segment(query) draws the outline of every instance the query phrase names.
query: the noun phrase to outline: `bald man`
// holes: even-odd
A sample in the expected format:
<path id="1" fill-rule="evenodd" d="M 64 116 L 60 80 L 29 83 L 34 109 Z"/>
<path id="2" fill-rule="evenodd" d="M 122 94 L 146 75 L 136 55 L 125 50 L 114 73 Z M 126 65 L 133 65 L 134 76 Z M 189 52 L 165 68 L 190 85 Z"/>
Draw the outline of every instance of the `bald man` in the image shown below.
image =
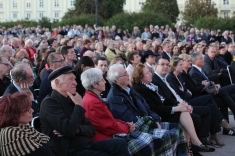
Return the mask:
<path id="1" fill-rule="evenodd" d="M 96 57 L 95 53 L 90 50 L 87 50 L 83 55 L 83 56 L 87 56 L 91 58 L 95 64 L 96 58 Z"/>

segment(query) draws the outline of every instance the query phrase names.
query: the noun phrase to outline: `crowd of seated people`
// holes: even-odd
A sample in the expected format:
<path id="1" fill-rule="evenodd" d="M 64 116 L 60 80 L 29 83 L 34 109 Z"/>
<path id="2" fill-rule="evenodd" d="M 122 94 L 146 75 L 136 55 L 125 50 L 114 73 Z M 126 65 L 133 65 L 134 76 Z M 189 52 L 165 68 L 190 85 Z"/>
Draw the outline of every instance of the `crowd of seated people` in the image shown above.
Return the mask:
<path id="1" fill-rule="evenodd" d="M 19 155 L 53 155 L 57 156 L 98 155 L 133 155 L 200 156 L 202 152 L 214 152 L 217 147 L 227 146 L 223 139 L 223 135 L 235 136 L 235 127 L 229 123 L 229 110 L 235 115 L 235 72 L 234 67 L 235 46 L 233 42 L 221 42 L 217 37 L 214 31 L 202 30 L 196 35 L 195 29 L 186 30 L 179 26 L 176 30 L 167 27 L 155 27 L 151 26 L 145 28 L 142 36 L 138 27 L 134 27 L 132 34 L 118 36 L 121 32 L 114 27 L 110 28 L 94 27 L 94 34 L 89 35 L 85 32 L 79 34 L 73 34 L 73 28 L 64 27 L 63 31 L 55 33 L 53 37 L 48 34 L 36 34 L 32 32 L 27 35 L 0 35 L 1 46 L 0 51 L 0 145 L 0 156 Z M 29 125 L 33 117 L 39 117 L 40 122 L 40 132 Z M 215 92 L 211 93 L 206 88 L 213 83 Z M 185 36 L 178 37 L 181 31 L 187 32 Z M 233 32 L 225 31 L 226 37 Z M 213 40 L 208 40 L 206 36 L 212 36 Z M 168 35 L 162 32 L 169 31 Z M 222 136 L 220 133 L 222 127 Z"/>

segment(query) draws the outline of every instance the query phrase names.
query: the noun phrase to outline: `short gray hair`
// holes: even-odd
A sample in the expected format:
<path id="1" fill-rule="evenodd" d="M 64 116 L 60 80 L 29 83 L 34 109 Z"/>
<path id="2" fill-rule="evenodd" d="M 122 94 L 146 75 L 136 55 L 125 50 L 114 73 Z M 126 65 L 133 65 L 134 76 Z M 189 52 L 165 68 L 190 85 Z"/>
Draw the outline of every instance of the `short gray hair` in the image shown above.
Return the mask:
<path id="1" fill-rule="evenodd" d="M 115 83 L 116 82 L 116 78 L 120 76 L 119 75 L 118 69 L 123 68 L 125 67 L 121 64 L 112 64 L 114 65 L 110 66 L 107 76 L 108 80 L 111 82 Z"/>
<path id="2" fill-rule="evenodd" d="M 92 90 L 93 88 L 93 84 L 98 83 L 99 81 L 99 77 L 103 75 L 102 71 L 100 69 L 96 68 L 91 68 L 85 71 L 81 74 L 81 79 L 83 87 L 87 90 Z"/>
<path id="3" fill-rule="evenodd" d="M 192 63 L 194 64 L 195 60 L 197 59 L 199 55 L 203 55 L 201 54 L 203 53 L 195 51 L 191 56 Z"/>
<path id="4" fill-rule="evenodd" d="M 3 54 L 7 51 L 7 47 L 8 48 L 12 50 L 12 47 L 8 45 L 3 45 L 0 49 L 0 55 L 5 55 Z"/>
<path id="5" fill-rule="evenodd" d="M 19 82 L 20 79 L 22 79 L 26 80 L 27 78 L 27 74 L 25 68 L 26 66 L 30 68 L 29 66 L 24 63 L 19 63 L 18 65 L 17 63 L 11 71 L 11 76 L 14 82 Z"/>
<path id="6" fill-rule="evenodd" d="M 53 80 L 51 81 L 51 85 L 52 89 L 57 90 L 57 88 L 55 82 L 56 79 L 60 81 L 61 82 L 63 82 L 64 81 L 63 76 L 64 75 L 61 75 L 59 76 Z"/>

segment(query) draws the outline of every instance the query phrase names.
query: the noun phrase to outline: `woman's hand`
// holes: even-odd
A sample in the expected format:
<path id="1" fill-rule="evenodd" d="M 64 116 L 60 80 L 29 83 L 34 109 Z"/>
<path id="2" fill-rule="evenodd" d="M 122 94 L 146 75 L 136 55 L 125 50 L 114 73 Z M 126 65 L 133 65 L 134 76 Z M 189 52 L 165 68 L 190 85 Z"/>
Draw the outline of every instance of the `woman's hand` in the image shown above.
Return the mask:
<path id="1" fill-rule="evenodd" d="M 132 122 L 128 122 L 126 123 L 129 127 L 129 132 L 133 132 L 135 129 L 135 124 Z"/>

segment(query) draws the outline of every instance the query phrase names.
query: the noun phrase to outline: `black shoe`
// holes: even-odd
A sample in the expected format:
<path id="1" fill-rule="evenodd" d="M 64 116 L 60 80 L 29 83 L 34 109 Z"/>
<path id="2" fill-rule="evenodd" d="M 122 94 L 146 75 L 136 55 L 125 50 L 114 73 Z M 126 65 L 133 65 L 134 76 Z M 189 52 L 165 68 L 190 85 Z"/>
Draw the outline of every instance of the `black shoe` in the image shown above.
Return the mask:
<path id="1" fill-rule="evenodd" d="M 191 144 L 192 146 L 192 151 L 203 152 L 214 152 L 215 150 L 215 148 L 206 147 L 206 146 L 202 144 L 199 146 L 193 145 L 195 144 Z"/>
<path id="2" fill-rule="evenodd" d="M 203 155 L 196 151 L 194 151 L 193 154 L 193 156 L 203 156 Z"/>
<path id="3" fill-rule="evenodd" d="M 223 134 L 226 135 L 235 136 L 235 130 L 233 129 L 228 130 L 224 129 L 223 130 Z"/>

